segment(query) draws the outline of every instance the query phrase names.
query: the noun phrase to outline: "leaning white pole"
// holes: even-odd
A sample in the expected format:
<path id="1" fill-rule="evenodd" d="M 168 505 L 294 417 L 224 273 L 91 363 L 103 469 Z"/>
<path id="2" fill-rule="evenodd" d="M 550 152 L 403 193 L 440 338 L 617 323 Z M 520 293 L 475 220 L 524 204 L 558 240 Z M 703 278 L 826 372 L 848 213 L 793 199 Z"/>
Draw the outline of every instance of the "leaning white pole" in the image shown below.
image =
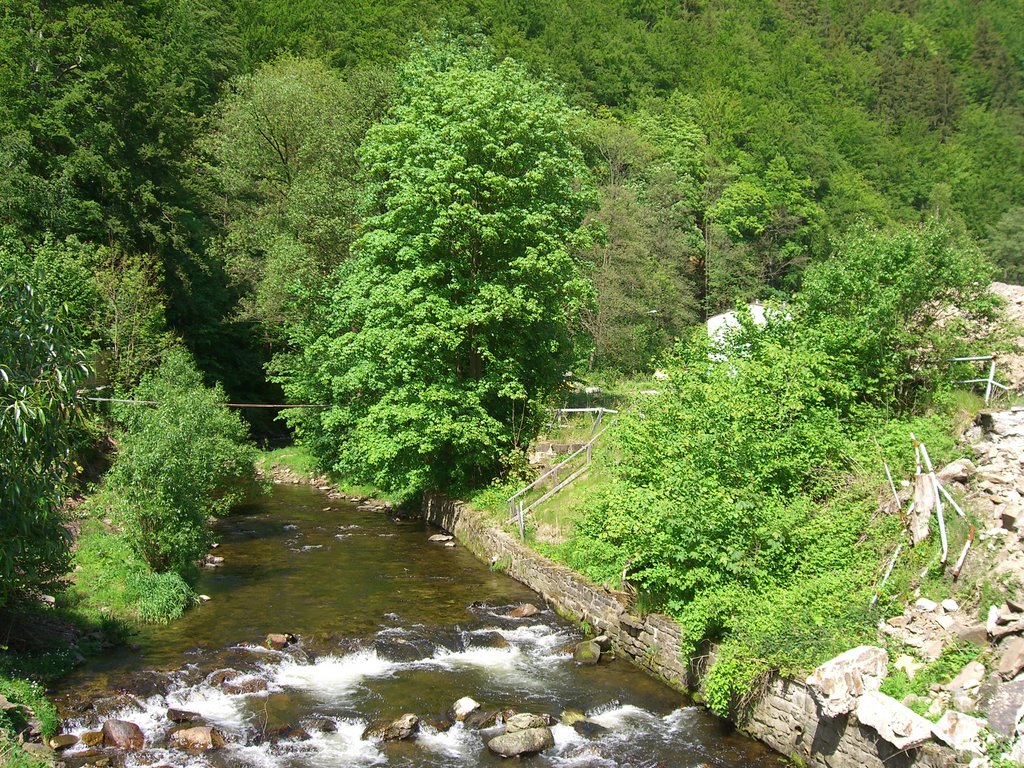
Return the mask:
<path id="1" fill-rule="evenodd" d="M 902 549 L 902 541 L 898 546 L 892 558 L 880 583 L 874 593 L 869 605 L 874 606 L 879 598 L 881 592 L 890 576 L 897 559 Z"/>
<path id="2" fill-rule="evenodd" d="M 948 558 L 948 545 L 944 521 L 940 485 L 935 475 L 934 470 L 928 453 L 925 444 L 920 442 L 921 453 L 925 462 L 925 466 L 927 470 L 934 489 L 936 501 L 936 512 L 938 520 L 942 550 L 941 564 L 945 565 Z"/>

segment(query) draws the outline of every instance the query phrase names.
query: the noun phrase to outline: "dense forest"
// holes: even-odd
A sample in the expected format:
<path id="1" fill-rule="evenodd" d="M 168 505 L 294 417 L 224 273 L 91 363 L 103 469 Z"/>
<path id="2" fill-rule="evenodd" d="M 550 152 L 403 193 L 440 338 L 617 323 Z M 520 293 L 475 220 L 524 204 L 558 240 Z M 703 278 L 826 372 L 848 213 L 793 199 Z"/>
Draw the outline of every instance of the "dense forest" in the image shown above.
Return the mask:
<path id="1" fill-rule="evenodd" d="M 326 468 L 408 498 L 430 487 L 463 492 L 517 469 L 566 373 L 638 375 L 667 366 L 677 392 L 643 428 L 620 480 L 643 490 L 660 510 L 708 491 L 673 480 L 703 470 L 680 456 L 710 437 L 690 422 L 711 376 L 721 390 L 724 425 L 757 390 L 756 406 L 806 468 L 778 467 L 779 449 L 744 457 L 723 486 L 720 512 L 747 493 L 769 494 L 792 530 L 803 528 L 830 475 L 864 447 L 846 425 L 918 414 L 934 393 L 936 378 L 918 364 L 922 337 L 907 335 L 931 301 L 960 295 L 980 317 L 988 274 L 1013 283 L 1024 279 L 1024 14 L 1017 0 L 757 0 L 323 3 L 310 0 L 7 0 L 0 11 L 0 314 L 0 607 L 66 573 L 69 546 L 58 510 L 71 482 L 92 482 L 132 543 L 87 538 L 81 552 L 129 561 L 127 602 L 153 596 L 156 618 L 180 612 L 195 565 L 209 541 L 203 524 L 254 485 L 251 442 L 299 438 Z M 799 319 L 787 337 L 752 342 L 748 378 L 689 365 L 708 351 L 688 339 L 707 317 L 751 300 L 790 302 Z M 709 589 L 679 584 L 650 541 L 647 582 L 660 607 L 691 605 L 694 642 L 724 631 L 737 588 L 784 590 L 798 571 L 759 565 Z M 563 556 L 591 563 L 597 579 L 620 570 L 635 531 L 614 540 L 614 496 L 580 527 L 593 538 Z M 822 374 L 784 407 L 771 397 L 797 366 Z M 218 407 L 227 400 L 323 407 L 231 412 Z M 672 441 L 671 457 L 642 457 L 645 440 Z M 761 547 L 731 538 L 712 559 Z M 774 468 L 740 493 L 750 463 Z M 152 410 L 85 400 L 86 396 L 154 403 Z M 817 426 L 836 441 L 805 439 Z M 882 546 L 856 566 L 869 572 Z"/>

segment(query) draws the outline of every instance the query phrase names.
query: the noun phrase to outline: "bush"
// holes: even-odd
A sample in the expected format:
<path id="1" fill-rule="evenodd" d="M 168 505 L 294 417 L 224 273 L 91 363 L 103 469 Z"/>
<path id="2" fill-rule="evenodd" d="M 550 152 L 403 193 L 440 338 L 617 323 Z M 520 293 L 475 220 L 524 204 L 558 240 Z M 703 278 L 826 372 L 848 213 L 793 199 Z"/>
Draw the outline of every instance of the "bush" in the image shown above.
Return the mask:
<path id="1" fill-rule="evenodd" d="M 246 444 L 247 430 L 239 415 L 223 407 L 225 396 L 220 387 L 205 388 L 195 366 L 186 352 L 178 350 L 171 352 L 155 372 L 144 377 L 134 393 L 134 399 L 154 402 L 154 406 L 126 405 L 117 410 L 120 449 L 107 480 L 118 516 L 133 547 L 156 572 L 172 571 L 188 577 L 212 541 L 205 524 L 208 517 L 225 515 L 254 485 L 256 449 Z M 167 581 L 162 588 L 173 590 Z"/>
<path id="2" fill-rule="evenodd" d="M 567 562 L 598 581 L 617 581 L 624 573 L 646 603 L 675 615 L 681 623 L 685 652 L 692 654 L 709 642 L 720 645 L 704 686 L 708 705 L 724 715 L 771 671 L 793 672 L 815 666 L 831 656 L 874 635 L 874 624 L 890 602 L 886 594 L 874 609 L 868 605 L 880 571 L 902 534 L 898 516 L 878 514 L 879 487 L 885 482 L 879 452 L 899 475 L 913 471 L 910 431 L 925 439 L 936 463 L 948 458 L 956 446 L 938 417 L 910 412 L 910 406 L 953 399 L 938 396 L 938 370 L 946 354 L 959 343 L 957 323 L 937 321 L 943 312 L 969 321 L 970 312 L 950 313 L 947 301 L 980 312 L 986 306 L 978 291 L 985 267 L 975 252 L 962 250 L 942 230 L 928 229 L 891 235 L 863 233 L 845 244 L 834 262 L 809 270 L 804 291 L 763 329 L 747 319 L 721 343 L 709 341 L 701 330 L 664 365 L 669 375 L 660 395 L 645 399 L 615 427 L 612 451 L 623 457 L 602 497 L 577 525 L 575 538 L 559 551 Z M 906 578 L 896 569 L 894 584 Z"/>

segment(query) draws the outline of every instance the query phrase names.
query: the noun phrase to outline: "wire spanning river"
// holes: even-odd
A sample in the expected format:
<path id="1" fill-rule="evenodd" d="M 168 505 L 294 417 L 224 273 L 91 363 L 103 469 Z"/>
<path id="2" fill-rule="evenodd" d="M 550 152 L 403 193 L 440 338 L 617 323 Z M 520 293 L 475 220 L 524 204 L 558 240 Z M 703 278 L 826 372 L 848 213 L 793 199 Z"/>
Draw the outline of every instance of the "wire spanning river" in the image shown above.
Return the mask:
<path id="1" fill-rule="evenodd" d="M 670 768 L 777 766 L 780 758 L 759 744 L 728 731 L 725 725 L 621 659 L 581 668 L 572 661 L 571 648 L 582 636 L 578 629 L 544 608 L 539 596 L 504 575 L 490 571 L 465 551 L 427 542 L 430 532 L 421 521 L 402 522 L 328 498 L 312 488 L 278 485 L 270 498 L 218 524 L 224 566 L 205 571 L 198 588 L 213 599 L 171 625 L 147 628 L 137 639 L 137 648 L 98 660 L 65 680 L 58 696 L 73 732 L 95 730 L 110 716 L 137 723 L 146 735 L 146 747 L 137 753 L 98 753 L 80 744 L 63 754 L 69 768 L 108 758 L 127 765 L 286 768 L 361 766 L 490 766 L 504 763 L 486 749 L 486 738 L 499 731 L 446 724 L 446 712 L 458 698 L 469 695 L 489 710 L 516 710 L 557 716 L 566 708 L 582 711 L 599 727 L 587 737 L 568 725 L 553 726 L 555 746 L 528 760 L 535 766 Z M 225 734 L 225 747 L 192 755 L 168 744 L 175 725 L 167 717 L 168 707 L 191 711 Z M 407 712 L 419 715 L 423 725 L 415 739 L 390 743 L 363 737 L 367 724 L 394 719 Z M 295 633 L 299 642 L 278 652 L 261 646 L 271 632 Z M 526 601 L 543 609 L 526 619 L 508 618 L 509 610 Z"/>

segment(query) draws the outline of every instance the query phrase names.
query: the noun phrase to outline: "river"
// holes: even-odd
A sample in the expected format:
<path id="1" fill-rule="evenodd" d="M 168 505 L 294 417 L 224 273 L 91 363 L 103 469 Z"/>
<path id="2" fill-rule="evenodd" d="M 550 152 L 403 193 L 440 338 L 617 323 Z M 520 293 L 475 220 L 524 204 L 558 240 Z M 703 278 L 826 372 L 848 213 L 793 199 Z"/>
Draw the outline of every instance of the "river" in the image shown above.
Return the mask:
<path id="1" fill-rule="evenodd" d="M 552 727 L 556 746 L 527 761 L 536 766 L 671 768 L 778 766 L 779 757 L 758 743 L 730 731 L 728 726 L 621 659 L 589 667 L 575 665 L 570 650 L 583 636 L 580 629 L 545 608 L 540 596 L 499 572 L 492 571 L 461 548 L 427 541 L 432 531 L 421 521 L 398 521 L 303 486 L 275 485 L 272 496 L 216 524 L 223 567 L 205 569 L 197 588 L 212 599 L 169 625 L 144 627 L 129 648 L 96 659 L 63 680 L 56 694 L 69 730 L 79 735 L 113 716 L 139 724 L 146 736 L 146 749 L 129 755 L 94 752 L 79 744 L 63 754 L 69 768 L 113 757 L 114 764 L 227 768 L 288 768 L 360 766 L 492 766 L 506 762 L 488 751 L 485 740 L 501 730 L 446 725 L 446 713 L 457 699 L 469 695 L 489 711 L 509 709 L 558 716 L 565 708 L 580 710 L 605 730 L 585 736 L 565 724 Z M 225 734 L 225 748 L 191 755 L 168 745 L 168 707 L 190 710 Z M 423 719 L 416 738 L 390 744 L 361 737 L 368 724 L 396 718 L 409 711 Z M 294 633 L 298 642 L 279 652 L 262 647 L 267 633 Z M 539 614 L 517 620 L 506 615 L 523 602 L 541 607 Z"/>

